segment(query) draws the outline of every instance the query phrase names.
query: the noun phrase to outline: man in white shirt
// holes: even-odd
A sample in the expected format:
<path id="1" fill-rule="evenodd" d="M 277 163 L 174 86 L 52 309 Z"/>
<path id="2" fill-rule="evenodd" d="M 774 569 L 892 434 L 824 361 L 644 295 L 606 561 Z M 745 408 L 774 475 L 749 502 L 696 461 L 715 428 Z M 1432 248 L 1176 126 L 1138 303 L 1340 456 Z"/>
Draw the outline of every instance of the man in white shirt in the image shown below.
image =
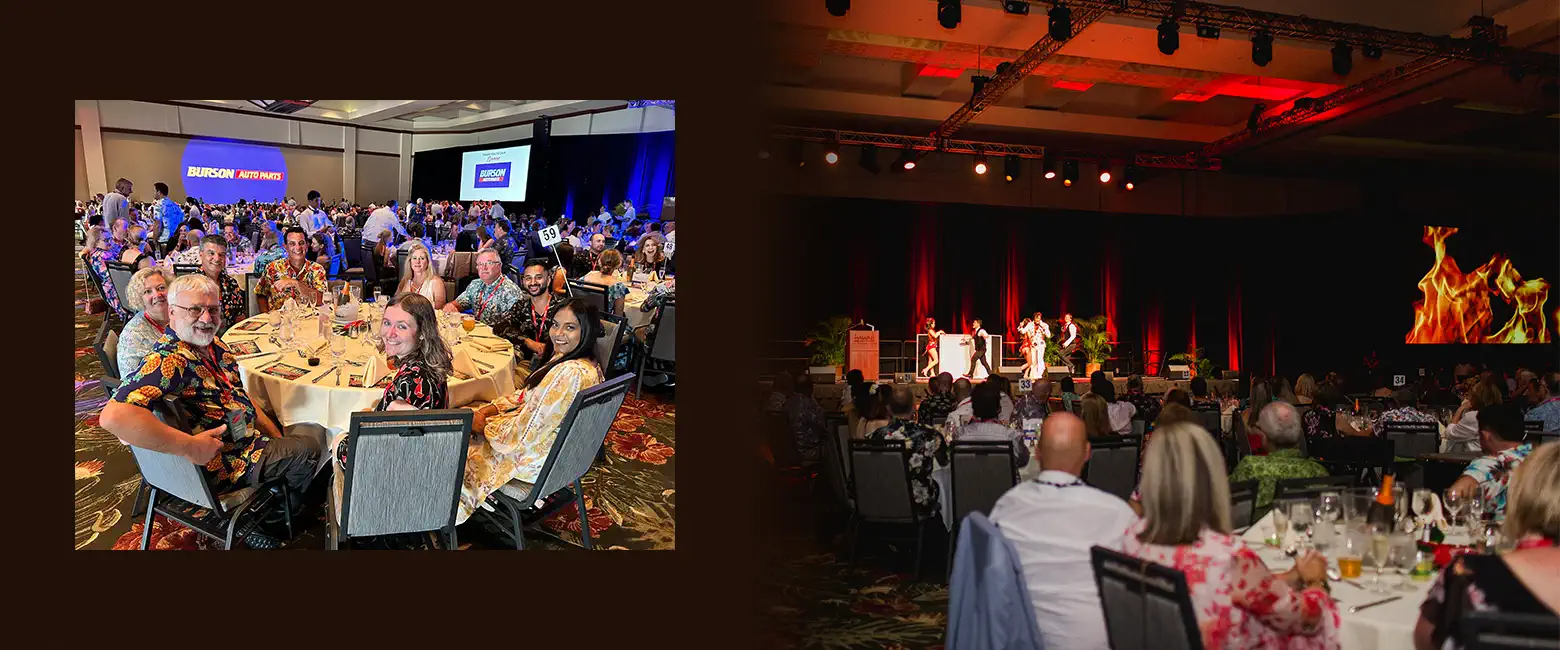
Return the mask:
<path id="1" fill-rule="evenodd" d="M 1006 425 L 1007 419 L 999 418 L 1002 401 L 1002 391 L 995 383 L 987 382 L 974 388 L 970 399 L 973 419 L 955 431 L 954 435 L 955 441 L 1000 441 L 1012 444 L 1016 468 L 1029 464 L 1030 452 L 1023 440 L 1022 433 Z"/>
<path id="2" fill-rule="evenodd" d="M 612 222 L 613 218 L 609 211 L 607 209 L 605 205 L 603 205 L 598 215 L 596 216 L 595 221 L 602 224 L 608 224 Z"/>
<path id="3" fill-rule="evenodd" d="M 375 209 L 370 215 L 362 230 L 362 237 L 364 241 L 377 241 L 380 233 L 389 228 L 400 234 L 403 239 L 410 236 L 397 218 L 395 210 L 397 205 L 396 200 L 391 200 L 386 206 Z"/>
<path id="4" fill-rule="evenodd" d="M 1123 500 L 1083 483 L 1079 476 L 1091 452 L 1082 419 L 1063 411 L 1046 417 L 1036 449 L 1043 471 L 1035 480 L 1023 482 L 1005 494 L 995 505 L 989 518 L 1016 547 L 1046 647 L 1103 650 L 1109 647 L 1100 600 L 1092 570 L 1090 548 L 1097 545 L 1120 550 L 1122 536 L 1137 517 Z"/>
<path id="5" fill-rule="evenodd" d="M 298 215 L 298 223 L 305 231 L 306 235 L 312 237 L 314 233 L 328 226 L 330 222 L 328 215 L 322 209 L 320 193 L 316 190 L 311 190 L 307 195 L 307 205 Z"/>
<path id="6" fill-rule="evenodd" d="M 633 221 L 636 216 L 636 212 L 630 200 L 625 199 L 623 203 L 624 207 L 624 220 L 625 224 Z"/>
<path id="7" fill-rule="evenodd" d="M 505 212 L 500 202 L 494 201 L 491 206 L 491 209 L 489 213 L 491 218 L 495 220 L 505 216 Z"/>

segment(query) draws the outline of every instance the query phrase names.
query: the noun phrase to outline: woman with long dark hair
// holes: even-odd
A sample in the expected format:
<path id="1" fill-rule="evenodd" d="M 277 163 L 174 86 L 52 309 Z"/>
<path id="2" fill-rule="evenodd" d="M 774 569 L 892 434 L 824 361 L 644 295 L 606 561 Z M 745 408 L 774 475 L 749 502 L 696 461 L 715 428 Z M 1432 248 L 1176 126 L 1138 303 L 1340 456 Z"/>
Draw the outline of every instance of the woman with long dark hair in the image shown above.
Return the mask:
<path id="1" fill-rule="evenodd" d="M 564 303 L 555 314 L 541 353 L 533 363 L 541 363 L 527 377 L 521 389 L 512 395 L 476 409 L 473 432 L 460 499 L 457 523 L 464 522 L 493 492 L 513 479 L 530 482 L 535 480 L 553 445 L 565 414 L 579 392 L 603 381 L 603 375 L 593 356 L 595 340 L 604 333 L 600 318 L 594 306 L 576 297 Z"/>
<path id="2" fill-rule="evenodd" d="M 939 360 L 939 350 L 940 338 L 945 332 L 936 328 L 936 323 L 934 318 L 929 317 L 924 320 L 923 329 L 928 338 L 927 346 L 924 350 L 928 357 L 928 363 L 920 374 L 926 377 L 932 377 L 938 374 Z"/>

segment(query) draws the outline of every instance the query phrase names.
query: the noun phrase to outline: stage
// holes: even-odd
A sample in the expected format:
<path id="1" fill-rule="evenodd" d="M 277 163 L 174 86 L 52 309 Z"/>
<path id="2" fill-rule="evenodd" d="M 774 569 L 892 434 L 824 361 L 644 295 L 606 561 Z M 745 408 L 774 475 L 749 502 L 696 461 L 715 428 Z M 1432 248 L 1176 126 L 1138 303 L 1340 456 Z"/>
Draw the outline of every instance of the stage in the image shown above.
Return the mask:
<path id="1" fill-rule="evenodd" d="M 848 385 L 843 382 L 832 384 L 814 384 L 812 393 L 826 412 L 835 413 L 841 410 L 842 398 Z M 1190 394 L 1190 380 L 1173 380 L 1156 377 L 1144 377 L 1144 393 L 1160 396 L 1176 387 Z M 1208 383 L 1210 395 L 1222 390 L 1238 391 L 1239 380 L 1210 379 Z M 923 378 L 907 385 L 918 402 L 929 393 L 928 381 Z M 1075 391 L 1081 396 L 1090 393 L 1088 377 L 1074 377 Z M 1126 393 L 1126 377 L 1117 377 L 1112 380 L 1118 397 Z M 772 382 L 767 380 L 759 382 L 762 395 L 770 394 Z M 1053 396 L 1060 396 L 1060 380 L 1052 379 Z M 1014 397 L 1019 396 L 1018 381 L 1012 380 Z M 984 383 L 984 380 L 974 380 L 973 384 Z M 879 381 L 883 384 L 893 384 L 888 381 Z"/>

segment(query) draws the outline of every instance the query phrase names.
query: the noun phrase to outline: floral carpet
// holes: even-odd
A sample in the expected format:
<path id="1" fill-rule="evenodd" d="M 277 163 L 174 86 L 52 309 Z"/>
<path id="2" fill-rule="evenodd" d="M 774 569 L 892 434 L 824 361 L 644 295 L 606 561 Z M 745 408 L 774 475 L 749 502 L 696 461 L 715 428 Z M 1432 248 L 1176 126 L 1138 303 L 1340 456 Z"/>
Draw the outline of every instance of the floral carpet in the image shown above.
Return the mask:
<path id="1" fill-rule="evenodd" d="M 669 393 L 647 393 L 642 401 L 628 396 L 606 441 L 607 455 L 582 480 L 594 550 L 669 550 L 675 548 L 675 408 Z M 88 291 L 79 258 L 76 268 L 75 364 L 75 549 L 138 550 L 145 518 L 130 516 L 141 479 L 130 451 L 97 423 L 108 396 L 98 380 L 104 371 L 92 345 L 103 318 L 85 313 Z M 154 519 L 150 545 L 151 549 L 219 549 L 221 544 L 160 516 Z M 461 549 L 513 548 L 495 534 L 483 529 L 482 517 L 475 517 L 458 529 Z M 573 544 L 579 543 L 581 526 L 577 507 L 569 505 L 542 522 L 541 528 Z M 317 509 L 318 516 L 284 547 L 289 549 L 326 548 L 329 540 L 322 507 Z M 526 547 L 557 549 L 565 546 L 551 538 L 527 532 Z M 431 543 L 421 536 L 404 536 L 389 548 L 420 548 Z"/>

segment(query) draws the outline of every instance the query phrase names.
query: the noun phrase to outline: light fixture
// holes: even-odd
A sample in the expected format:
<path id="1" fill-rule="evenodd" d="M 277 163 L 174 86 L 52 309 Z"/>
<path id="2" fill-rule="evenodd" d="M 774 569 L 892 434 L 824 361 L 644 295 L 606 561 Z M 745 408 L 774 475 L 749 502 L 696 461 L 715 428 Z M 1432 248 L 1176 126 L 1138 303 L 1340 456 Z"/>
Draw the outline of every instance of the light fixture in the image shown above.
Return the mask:
<path id="1" fill-rule="evenodd" d="M 1079 171 L 1078 162 L 1075 160 L 1068 160 L 1063 162 L 1062 169 L 1063 187 L 1071 187 L 1078 178 Z"/>
<path id="2" fill-rule="evenodd" d="M 1383 50 L 1380 44 L 1374 43 L 1367 43 L 1361 46 L 1361 54 L 1365 59 L 1379 60 L 1383 54 Z"/>
<path id="3" fill-rule="evenodd" d="M 1350 72 L 1352 68 L 1352 54 L 1353 48 L 1345 43 L 1339 42 L 1331 49 L 1332 59 L 1332 68 L 1335 73 L 1341 76 L 1347 76 Z"/>
<path id="4" fill-rule="evenodd" d="M 1060 3 L 1056 3 L 1048 12 L 1048 25 L 1049 35 L 1052 40 L 1060 42 L 1068 39 L 1072 36 L 1071 9 Z"/>
<path id="5" fill-rule="evenodd" d="M 836 142 L 826 145 L 824 159 L 828 165 L 833 165 L 837 163 L 839 159 L 839 148 Z"/>
<path id="6" fill-rule="evenodd" d="M 850 9 L 850 0 L 825 0 L 825 5 L 828 11 L 832 16 L 839 17 L 844 17 Z"/>
<path id="7" fill-rule="evenodd" d="M 1195 27 L 1196 35 L 1201 38 L 1217 40 L 1220 37 L 1221 31 L 1219 27 L 1212 25 L 1199 23 Z"/>
<path id="8" fill-rule="evenodd" d="M 1049 158 L 1045 158 L 1043 161 L 1043 178 L 1048 180 L 1053 179 L 1058 175 L 1055 167 L 1055 163 Z"/>
<path id="9" fill-rule="evenodd" d="M 873 174 L 879 174 L 881 170 L 879 165 L 877 148 L 875 145 L 867 144 L 862 147 L 858 165 L 863 169 Z"/>
<path id="10" fill-rule="evenodd" d="M 961 21 L 962 8 L 960 0 L 938 0 L 937 11 L 937 19 L 939 24 L 946 29 L 953 29 L 957 27 Z"/>
<path id="11" fill-rule="evenodd" d="M 1268 65 L 1272 61 L 1273 55 L 1273 37 L 1271 33 L 1264 31 L 1259 31 L 1252 34 L 1252 62 L 1259 67 Z"/>
<path id="12" fill-rule="evenodd" d="M 1020 176 L 1022 168 L 1021 159 L 1016 155 L 1009 155 L 1004 158 L 1004 177 L 1006 182 L 1012 182 Z"/>
<path id="13" fill-rule="evenodd" d="M 980 96 L 986 84 L 990 81 L 990 77 L 981 75 L 972 75 L 971 80 L 973 87 L 972 96 L 976 97 Z"/>
<path id="14" fill-rule="evenodd" d="M 1166 55 L 1173 55 L 1177 50 L 1179 46 L 1179 25 L 1172 19 L 1167 18 L 1161 22 L 1157 28 L 1158 35 L 1157 40 L 1159 51 Z"/>
<path id="15" fill-rule="evenodd" d="M 1028 0 L 1004 0 L 1003 4 L 1003 8 L 1006 13 L 1017 15 L 1028 15 L 1030 7 Z"/>
<path id="16" fill-rule="evenodd" d="M 975 158 L 974 169 L 975 173 L 979 175 L 983 175 L 988 171 L 987 159 L 984 154 L 977 154 Z"/>
<path id="17" fill-rule="evenodd" d="M 1139 169 L 1134 165 L 1128 164 L 1124 169 L 1118 181 L 1121 188 L 1126 191 L 1130 191 L 1134 190 L 1140 174 Z"/>
<path id="18" fill-rule="evenodd" d="M 1108 184 L 1112 177 L 1108 165 L 1101 165 L 1101 171 L 1099 175 L 1099 179 L 1102 184 Z"/>
<path id="19" fill-rule="evenodd" d="M 904 171 L 913 170 L 916 166 L 916 153 L 911 149 L 907 147 L 902 149 L 899 156 L 892 166 L 893 171 Z"/>

